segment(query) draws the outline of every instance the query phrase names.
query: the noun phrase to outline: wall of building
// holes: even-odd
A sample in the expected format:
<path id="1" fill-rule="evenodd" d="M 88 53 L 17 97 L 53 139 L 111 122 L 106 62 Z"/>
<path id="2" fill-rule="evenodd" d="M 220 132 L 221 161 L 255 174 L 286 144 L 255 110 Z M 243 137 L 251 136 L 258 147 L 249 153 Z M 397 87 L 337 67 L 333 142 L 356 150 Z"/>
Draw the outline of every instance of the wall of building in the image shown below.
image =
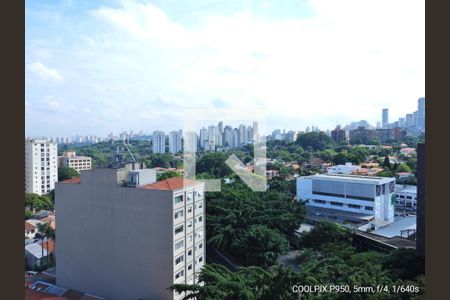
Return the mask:
<path id="1" fill-rule="evenodd" d="M 105 176 L 94 176 L 92 171 L 81 172 L 81 184 L 70 184 L 58 183 L 55 192 L 58 229 L 57 233 L 58 247 L 56 259 L 57 263 L 57 285 L 98 295 L 111 299 L 173 299 L 173 293 L 166 289 L 173 279 L 172 244 L 173 224 L 169 220 L 173 220 L 172 191 L 147 190 L 128 187 L 118 187 L 111 180 L 118 180 L 110 170 L 101 170 Z"/>

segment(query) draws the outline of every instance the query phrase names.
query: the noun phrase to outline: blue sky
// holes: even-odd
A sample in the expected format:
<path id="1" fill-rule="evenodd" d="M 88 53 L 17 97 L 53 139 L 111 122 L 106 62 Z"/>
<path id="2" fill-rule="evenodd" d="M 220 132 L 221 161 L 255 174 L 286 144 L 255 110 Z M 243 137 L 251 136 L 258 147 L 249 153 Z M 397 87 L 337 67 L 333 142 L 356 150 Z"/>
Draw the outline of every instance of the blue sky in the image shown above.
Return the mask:
<path id="1" fill-rule="evenodd" d="M 409 0 L 387 1 L 336 0 L 222 1 L 209 0 L 189 1 L 26 1 L 26 83 L 26 136 L 55 136 L 81 134 L 105 135 L 111 131 L 130 130 L 150 132 L 157 129 L 168 130 L 182 128 L 184 110 L 201 108 L 262 109 L 266 111 L 268 128 L 302 129 L 313 124 L 324 129 L 362 119 L 374 124 L 381 119 L 381 109 L 389 106 L 391 120 L 416 110 L 418 98 L 425 94 L 424 72 L 425 60 L 424 1 Z"/>

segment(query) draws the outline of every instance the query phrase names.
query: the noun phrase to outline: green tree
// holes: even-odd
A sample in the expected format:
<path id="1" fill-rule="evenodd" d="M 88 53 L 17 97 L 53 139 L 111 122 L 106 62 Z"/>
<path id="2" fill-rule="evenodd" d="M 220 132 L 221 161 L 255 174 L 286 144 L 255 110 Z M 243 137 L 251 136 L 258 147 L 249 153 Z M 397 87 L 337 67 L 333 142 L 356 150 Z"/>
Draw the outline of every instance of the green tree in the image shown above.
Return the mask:
<path id="1" fill-rule="evenodd" d="M 25 193 L 25 208 L 32 211 L 33 210 L 42 210 L 40 209 L 52 210 L 53 208 L 53 204 L 51 200 L 46 196 L 42 196 L 32 193 Z"/>
<path id="2" fill-rule="evenodd" d="M 157 174 L 157 180 L 162 180 L 175 177 L 179 177 L 183 175 L 182 174 L 175 171 L 172 171 L 170 170 L 165 172 Z"/>
<path id="3" fill-rule="evenodd" d="M 389 157 L 386 155 L 384 159 L 383 165 L 384 167 L 389 169 L 389 170 L 391 169 L 391 165 Z"/>
<path id="4" fill-rule="evenodd" d="M 61 181 L 67 179 L 76 178 L 80 176 L 80 174 L 74 169 L 69 167 L 63 166 L 62 166 L 58 168 L 58 181 Z"/>
<path id="5" fill-rule="evenodd" d="M 405 163 L 401 163 L 398 167 L 396 171 L 399 172 L 412 172 L 411 168 Z"/>
<path id="6" fill-rule="evenodd" d="M 334 141 L 327 135 L 323 132 L 311 132 L 309 133 L 305 133 L 300 135 L 297 139 L 297 143 L 304 149 L 310 147 L 315 150 L 323 150 L 327 148 L 330 148 L 335 145 Z"/>
<path id="7" fill-rule="evenodd" d="M 278 231 L 271 229 L 264 225 L 252 225 L 245 231 L 234 240 L 231 246 L 234 250 L 232 251 L 237 254 L 241 261 L 242 261 L 247 265 L 254 265 L 266 267 L 274 264 L 279 255 L 284 254 L 288 248 L 288 242 Z"/>
<path id="8" fill-rule="evenodd" d="M 225 163 L 228 157 L 227 154 L 219 152 L 212 153 L 208 153 L 202 156 L 197 162 L 196 167 L 196 171 L 199 173 L 206 173 L 216 178 L 224 177 L 232 174 L 232 170 Z"/>

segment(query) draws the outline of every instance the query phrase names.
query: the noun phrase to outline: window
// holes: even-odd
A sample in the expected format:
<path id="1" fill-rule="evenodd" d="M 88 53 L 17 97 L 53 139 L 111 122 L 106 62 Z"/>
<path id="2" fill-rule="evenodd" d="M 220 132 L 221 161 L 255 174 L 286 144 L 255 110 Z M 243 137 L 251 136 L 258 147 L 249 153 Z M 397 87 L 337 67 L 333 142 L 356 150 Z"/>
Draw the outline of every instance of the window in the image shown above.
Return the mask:
<path id="1" fill-rule="evenodd" d="M 183 217 L 183 210 L 182 210 L 175 212 L 174 217 L 174 219 L 179 219 L 177 218 Z"/>
<path id="2" fill-rule="evenodd" d="M 203 257 L 201 255 L 198 260 L 199 263 L 203 261 Z"/>
<path id="3" fill-rule="evenodd" d="M 191 206 L 187 209 L 187 213 L 192 213 L 192 206 Z"/>
<path id="4" fill-rule="evenodd" d="M 201 203 L 197 205 L 197 209 L 202 209 L 203 205 L 202 207 L 202 203 Z"/>
<path id="5" fill-rule="evenodd" d="M 184 255 L 179 256 L 181 257 L 176 258 L 175 263 L 175 265 L 177 265 L 182 262 L 184 261 Z"/>
<path id="6" fill-rule="evenodd" d="M 175 204 L 182 203 L 183 201 L 183 196 L 181 195 L 176 197 L 175 198 Z"/>
<path id="7" fill-rule="evenodd" d="M 198 218 L 198 222 L 202 222 L 202 216 L 201 216 L 199 217 Z"/>
<path id="8" fill-rule="evenodd" d="M 188 252 L 188 256 L 192 256 L 192 250 L 189 250 Z"/>
<path id="9" fill-rule="evenodd" d="M 411 200 L 412 198 L 412 196 L 407 196 L 406 198 Z"/>
<path id="10" fill-rule="evenodd" d="M 197 191 L 197 195 L 196 193 L 197 198 L 202 198 L 203 194 L 202 192 Z"/>
<path id="11" fill-rule="evenodd" d="M 176 280 L 177 279 L 184 276 L 184 270 L 181 270 L 180 272 L 175 275 Z"/>
<path id="12" fill-rule="evenodd" d="M 181 249 L 184 245 L 184 240 L 182 240 L 178 242 L 175 244 L 175 250 L 177 250 Z"/>
<path id="13" fill-rule="evenodd" d="M 312 201 L 315 203 L 322 204 L 326 204 L 326 201 L 322 200 L 318 200 L 316 199 Z"/>
<path id="14" fill-rule="evenodd" d="M 175 228 L 175 234 L 179 234 L 179 233 L 183 232 L 183 225 L 179 226 Z"/>
<path id="15" fill-rule="evenodd" d="M 191 242 L 193 239 L 192 235 L 189 235 L 188 238 L 188 242 Z"/>
<path id="16" fill-rule="evenodd" d="M 348 204 L 349 209 L 350 208 L 359 209 L 362 207 L 360 205 Z"/>
<path id="17" fill-rule="evenodd" d="M 192 193 L 187 193 L 187 200 L 188 202 L 192 200 L 193 196 Z"/>
<path id="18" fill-rule="evenodd" d="M 331 202 L 329 203 L 333 206 L 341 206 L 342 208 L 343 204 L 339 202 Z"/>
<path id="19" fill-rule="evenodd" d="M 189 228 L 192 227 L 192 221 L 188 221 L 187 224 L 188 229 Z"/>
<path id="20" fill-rule="evenodd" d="M 203 248 L 203 244 L 201 242 L 198 246 L 199 249 L 202 249 Z"/>
<path id="21" fill-rule="evenodd" d="M 373 211 L 373 207 L 367 206 L 365 206 L 365 210 L 369 211 Z"/>
<path id="22" fill-rule="evenodd" d="M 187 268 L 188 270 L 192 270 L 192 264 L 190 264 Z"/>

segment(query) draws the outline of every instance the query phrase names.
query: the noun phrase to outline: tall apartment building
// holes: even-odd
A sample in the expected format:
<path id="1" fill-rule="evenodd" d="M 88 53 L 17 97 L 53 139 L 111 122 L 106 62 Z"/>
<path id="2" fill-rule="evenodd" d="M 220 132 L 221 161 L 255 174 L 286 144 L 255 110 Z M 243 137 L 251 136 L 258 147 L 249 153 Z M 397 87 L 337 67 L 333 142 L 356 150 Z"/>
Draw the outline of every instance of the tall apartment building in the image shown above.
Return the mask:
<path id="1" fill-rule="evenodd" d="M 179 131 L 171 131 L 169 134 L 169 152 L 174 154 L 180 152 L 182 149 L 182 134 L 181 130 L 177 130 Z"/>
<path id="2" fill-rule="evenodd" d="M 204 149 L 208 142 L 208 131 L 207 129 L 203 127 L 204 128 L 200 129 L 199 142 L 200 147 Z"/>
<path id="3" fill-rule="evenodd" d="M 382 128 L 388 128 L 389 121 L 388 112 L 388 108 L 384 108 L 383 110 L 382 108 Z"/>
<path id="4" fill-rule="evenodd" d="M 197 152 L 198 137 L 195 131 L 188 131 L 185 133 L 184 142 L 184 151 L 193 153 Z"/>
<path id="5" fill-rule="evenodd" d="M 111 300 L 162 299 L 182 299 L 184 295 L 170 291 L 169 287 L 175 283 L 188 284 L 198 283 L 198 274 L 206 260 L 204 183 L 188 180 L 179 177 L 156 181 L 156 171 L 152 169 L 142 169 L 134 170 L 128 167 L 116 169 L 95 169 L 82 172 L 79 182 L 57 182 L 55 193 L 58 229 L 58 243 L 56 283 L 60 286 L 101 296 Z"/>
<path id="6" fill-rule="evenodd" d="M 165 153 L 165 133 L 162 131 L 154 131 L 153 134 L 152 142 L 153 144 L 153 153 Z"/>
<path id="7" fill-rule="evenodd" d="M 373 216 L 376 221 L 381 221 L 385 223 L 390 223 L 394 221 L 395 201 L 395 178 L 348 175 L 315 175 L 297 178 L 297 199 L 301 200 L 305 200 L 308 207 L 317 208 L 321 209 L 320 214 L 333 216 L 334 212 L 343 212 L 350 213 L 353 218 L 360 216 L 362 220 L 366 216 Z M 338 218 L 344 218 L 345 214 L 338 215 Z M 345 222 L 351 220 L 337 220 Z"/>
<path id="8" fill-rule="evenodd" d="M 83 170 L 88 170 L 92 169 L 92 161 L 91 157 L 85 156 L 77 156 L 75 151 L 68 151 L 67 152 L 63 152 L 62 156 L 59 159 L 59 166 L 64 166 L 72 168 L 79 172 Z"/>
<path id="9" fill-rule="evenodd" d="M 39 140 L 29 139 L 25 141 L 25 192 L 34 193 L 40 195 L 48 193 L 55 188 L 55 183 L 58 179 L 57 160 L 57 144 L 55 143 L 44 140 Z"/>
<path id="10" fill-rule="evenodd" d="M 335 129 L 331 131 L 331 138 L 337 143 L 341 143 L 339 142 L 346 141 L 347 139 L 347 131 L 343 129 L 342 130 L 340 125 L 337 125 Z"/>
<path id="11" fill-rule="evenodd" d="M 426 98 L 422 97 L 418 99 L 418 124 L 419 130 L 424 131 L 425 129 L 425 99 Z"/>

